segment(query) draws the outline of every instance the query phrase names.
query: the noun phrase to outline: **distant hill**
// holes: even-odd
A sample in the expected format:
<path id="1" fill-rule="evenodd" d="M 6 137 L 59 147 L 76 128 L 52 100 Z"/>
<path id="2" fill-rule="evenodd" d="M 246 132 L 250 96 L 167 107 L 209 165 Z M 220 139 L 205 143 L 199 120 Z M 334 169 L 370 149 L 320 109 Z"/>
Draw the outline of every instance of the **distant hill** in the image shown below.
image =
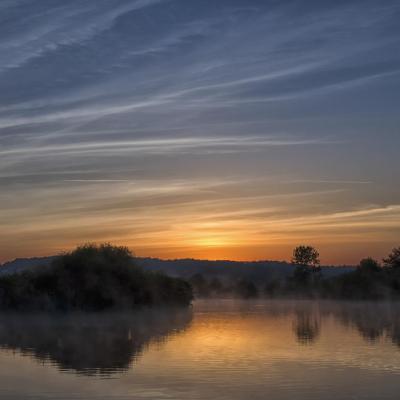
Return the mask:
<path id="1" fill-rule="evenodd" d="M 209 278 L 216 277 L 224 281 L 230 281 L 244 278 L 254 281 L 269 281 L 281 279 L 291 275 L 295 266 L 289 263 L 274 261 L 259 261 L 247 262 L 223 260 L 205 260 L 187 259 L 165 260 L 154 258 L 139 258 L 135 258 L 136 264 L 148 270 L 159 271 L 171 276 L 189 278 L 195 274 L 200 273 Z M 42 266 L 49 265 L 57 256 L 49 256 L 51 257 L 27 258 L 21 258 L 8 262 L 0 266 L 0 275 L 17 273 Z M 321 268 L 323 276 L 330 277 L 353 271 L 355 267 L 347 266 L 339 267 L 325 266 Z"/>
<path id="2" fill-rule="evenodd" d="M 216 261 L 189 259 L 164 260 L 149 258 L 136 258 L 137 264 L 147 269 L 163 272 L 170 275 L 188 278 L 197 273 L 200 273 L 210 278 L 217 277 L 221 279 L 237 279 L 244 278 L 255 281 L 260 280 L 269 280 L 280 279 L 292 274 L 295 267 L 294 265 L 286 262 L 270 261 L 259 261 L 247 262 L 223 260 L 214 260 Z M 352 271 L 354 267 L 334 267 L 324 266 L 322 270 L 323 275 L 327 277 L 333 276 Z"/>
<path id="3" fill-rule="evenodd" d="M 0 275 L 16 273 L 22 272 L 25 270 L 29 270 L 37 267 L 49 265 L 57 256 L 50 256 L 48 257 L 22 258 L 18 258 L 12 261 L 7 262 L 0 266 Z"/>

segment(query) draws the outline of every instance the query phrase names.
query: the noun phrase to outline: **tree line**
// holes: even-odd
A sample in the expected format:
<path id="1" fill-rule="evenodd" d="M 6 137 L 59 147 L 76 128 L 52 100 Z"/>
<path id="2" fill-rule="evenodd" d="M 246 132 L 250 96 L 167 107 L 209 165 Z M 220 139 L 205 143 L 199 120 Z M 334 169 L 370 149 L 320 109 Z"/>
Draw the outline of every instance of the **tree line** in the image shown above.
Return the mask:
<path id="1" fill-rule="evenodd" d="M 324 278 L 321 273 L 319 253 L 316 249 L 310 246 L 300 246 L 294 249 L 292 261 L 296 266 L 293 276 L 290 277 L 286 283 L 286 291 L 307 295 L 331 298 L 364 299 L 373 299 L 396 298 L 400 298 L 400 247 L 394 248 L 390 254 L 380 262 L 370 257 L 361 260 L 355 270 L 341 275 L 329 278 Z"/>
<path id="2" fill-rule="evenodd" d="M 371 258 L 362 259 L 354 271 L 328 277 L 323 275 L 318 250 L 311 246 L 299 246 L 294 249 L 291 261 L 295 266 L 292 274 L 284 278 L 275 279 L 266 277 L 265 282 L 252 280 L 244 276 L 230 280 L 221 279 L 217 276 L 209 277 L 201 273 L 196 273 L 187 280 L 144 269 L 135 265 L 133 255 L 127 248 L 103 244 L 98 246 L 89 244 L 55 258 L 50 265 L 0 277 L 0 310 L 50 310 L 59 311 L 82 310 L 95 311 L 109 309 L 133 308 L 141 306 L 164 305 L 189 305 L 194 297 L 229 297 L 254 298 L 259 296 L 276 297 L 333 298 L 356 299 L 400 299 L 400 247 L 396 248 L 380 262 Z"/>
<path id="3" fill-rule="evenodd" d="M 311 246 L 300 245 L 294 249 L 291 261 L 295 267 L 292 274 L 285 278 L 267 279 L 263 282 L 244 278 L 233 280 L 224 280 L 217 277 L 208 278 L 204 274 L 198 273 L 193 275 L 189 280 L 193 288 L 196 297 L 228 297 L 253 298 L 261 296 L 274 297 L 334 298 L 357 299 L 371 299 L 400 298 L 400 247 L 394 249 L 381 263 L 369 257 L 361 260 L 359 264 L 353 271 L 334 276 L 327 277 L 323 275 L 318 250 Z"/>

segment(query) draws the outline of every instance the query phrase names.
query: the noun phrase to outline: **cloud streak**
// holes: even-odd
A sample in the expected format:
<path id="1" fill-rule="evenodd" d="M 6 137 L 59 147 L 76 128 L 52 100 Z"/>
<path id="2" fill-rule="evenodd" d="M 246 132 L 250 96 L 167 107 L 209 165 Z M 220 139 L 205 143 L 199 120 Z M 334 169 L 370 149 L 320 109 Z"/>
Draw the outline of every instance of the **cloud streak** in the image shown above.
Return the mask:
<path id="1" fill-rule="evenodd" d="M 70 154 L 79 154 L 94 153 L 98 154 L 126 152 L 143 154 L 181 153 L 185 151 L 193 152 L 212 151 L 235 151 L 233 152 L 249 150 L 253 148 L 268 147 L 323 145 L 331 144 L 333 143 L 325 139 L 282 139 L 263 137 L 191 137 L 189 138 L 149 139 L 148 140 L 110 141 L 69 144 L 64 144 L 49 146 L 42 146 L 38 147 L 32 146 L 23 148 L 0 150 L 0 155 L 5 156 L 29 155 L 30 156 L 39 155 L 43 156 L 47 154 L 53 155 Z"/>
<path id="2" fill-rule="evenodd" d="M 398 107 L 400 101 L 399 4 L 394 0 L 384 2 L 352 0 L 332 3 L 310 0 L 280 2 L 265 0 L 244 1 L 128 0 L 48 1 L 19 0 L 0 2 L 0 228 L 8 234 L 0 236 L 1 258 L 48 252 L 94 238 L 126 243 L 150 255 L 206 256 L 207 243 L 219 243 L 237 259 L 249 256 L 267 257 L 267 251 L 275 251 L 271 257 L 286 257 L 289 247 L 304 238 L 328 247 L 332 262 L 338 261 L 332 249 L 347 239 L 346 254 L 364 238 L 379 256 L 384 245 L 391 246 L 399 226 L 400 189 L 393 183 L 400 166 L 397 150 L 400 146 Z"/>

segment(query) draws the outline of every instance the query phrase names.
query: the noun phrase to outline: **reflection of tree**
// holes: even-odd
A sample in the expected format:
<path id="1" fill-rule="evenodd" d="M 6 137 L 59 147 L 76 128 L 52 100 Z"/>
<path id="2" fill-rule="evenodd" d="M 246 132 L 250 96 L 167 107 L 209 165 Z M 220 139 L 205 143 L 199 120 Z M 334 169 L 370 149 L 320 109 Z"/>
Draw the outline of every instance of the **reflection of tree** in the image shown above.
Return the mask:
<path id="1" fill-rule="evenodd" d="M 345 302 L 323 301 L 316 303 L 310 301 L 306 301 L 289 305 L 287 302 L 285 307 L 275 307 L 274 313 L 282 313 L 289 314 L 293 313 L 293 330 L 299 343 L 304 344 L 313 344 L 320 334 L 321 326 L 327 318 L 332 317 L 343 325 L 357 330 L 362 338 L 370 343 L 374 343 L 383 338 L 387 338 L 400 348 L 400 305 L 397 303 L 361 302 Z"/>
<path id="2" fill-rule="evenodd" d="M 29 316 L 25 315 L 0 317 L 0 347 L 15 350 L 41 361 L 57 365 L 62 370 L 72 370 L 79 374 L 92 375 L 109 375 L 126 370 L 142 353 L 150 342 L 161 342 L 167 336 L 185 329 L 191 321 L 191 311 L 186 309 L 158 311 L 149 310 L 133 314 L 86 314 L 59 316 Z"/>
<path id="3" fill-rule="evenodd" d="M 386 335 L 390 336 L 391 328 L 394 322 L 394 312 L 397 312 L 390 305 L 378 303 L 361 303 L 354 302 L 356 303 L 346 303 L 336 311 L 335 316 L 345 325 L 355 327 L 363 338 L 372 344 L 377 341 L 386 334 Z"/>
<path id="4" fill-rule="evenodd" d="M 343 302 L 331 309 L 333 316 L 346 326 L 355 327 L 361 336 L 366 340 L 371 343 L 377 342 L 380 338 L 389 338 L 392 342 L 400 347 L 400 309 L 399 304 L 395 302 L 391 303 L 355 302 Z"/>
<path id="5" fill-rule="evenodd" d="M 400 322 L 398 319 L 393 325 L 388 333 L 388 336 L 391 338 L 392 342 L 400 348 Z"/>
<path id="6" fill-rule="evenodd" d="M 355 325 L 356 325 L 358 330 L 363 338 L 372 343 L 376 342 L 381 338 L 385 331 L 385 327 L 378 321 L 371 319 L 366 318 L 362 318 L 354 321 Z"/>
<path id="7" fill-rule="evenodd" d="M 302 344 L 311 344 L 315 342 L 318 337 L 320 333 L 320 321 L 318 315 L 310 310 L 297 310 L 295 317 L 294 326 L 293 328 L 297 338 L 298 342 Z"/>

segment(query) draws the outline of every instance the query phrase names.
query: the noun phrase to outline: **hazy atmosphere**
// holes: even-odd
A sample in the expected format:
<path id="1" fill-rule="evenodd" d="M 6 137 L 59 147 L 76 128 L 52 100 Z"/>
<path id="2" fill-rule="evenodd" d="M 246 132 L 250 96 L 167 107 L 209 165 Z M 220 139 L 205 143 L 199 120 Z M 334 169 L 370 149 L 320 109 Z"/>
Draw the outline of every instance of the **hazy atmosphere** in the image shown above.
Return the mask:
<path id="1" fill-rule="evenodd" d="M 52 255 L 86 241 L 110 242 L 128 246 L 138 255 L 166 258 L 289 259 L 294 245 L 306 242 L 318 247 L 324 264 L 351 264 L 368 255 L 381 259 L 398 243 L 400 232 L 400 198 L 399 173 L 400 123 L 400 5 L 398 1 L 291 1 L 83 0 L 2 0 L 0 10 L 0 263 L 18 257 Z"/>

